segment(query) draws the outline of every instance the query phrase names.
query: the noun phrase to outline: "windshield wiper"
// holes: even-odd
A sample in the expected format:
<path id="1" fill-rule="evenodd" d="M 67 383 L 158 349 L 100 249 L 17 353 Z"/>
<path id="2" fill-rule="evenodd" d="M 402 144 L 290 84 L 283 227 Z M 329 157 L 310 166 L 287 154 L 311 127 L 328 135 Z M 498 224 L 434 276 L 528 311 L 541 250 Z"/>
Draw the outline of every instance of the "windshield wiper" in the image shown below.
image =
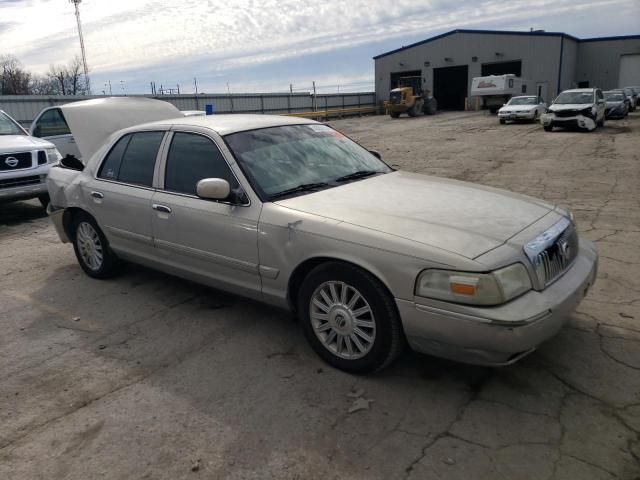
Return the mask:
<path id="1" fill-rule="evenodd" d="M 339 177 L 334 181 L 338 182 L 342 182 L 360 178 L 362 178 L 377 174 L 382 172 L 371 170 L 360 170 L 362 171 L 357 171 L 353 173 Z"/>
<path id="2" fill-rule="evenodd" d="M 302 184 L 295 187 L 278 192 L 274 194 L 270 195 L 270 199 L 274 199 L 282 197 L 291 194 L 315 190 L 324 187 L 329 186 L 329 184 L 325 182 L 320 182 L 316 183 L 312 183 Z"/>

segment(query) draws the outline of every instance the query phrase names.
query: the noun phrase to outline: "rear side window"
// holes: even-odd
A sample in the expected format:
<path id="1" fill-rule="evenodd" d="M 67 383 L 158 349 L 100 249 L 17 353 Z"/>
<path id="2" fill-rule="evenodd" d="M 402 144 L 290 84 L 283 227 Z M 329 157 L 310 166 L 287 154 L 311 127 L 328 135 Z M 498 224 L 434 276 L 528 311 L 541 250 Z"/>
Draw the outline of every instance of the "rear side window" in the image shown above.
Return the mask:
<path id="1" fill-rule="evenodd" d="M 152 186 L 155 164 L 158 151 L 165 132 L 141 132 L 127 135 L 119 140 L 106 157 L 99 172 L 97 177 L 142 186 Z"/>
<path id="2" fill-rule="evenodd" d="M 217 146 L 209 139 L 201 135 L 188 133 L 176 132 L 173 137 L 167 158 L 165 177 L 165 190 L 195 195 L 197 182 L 205 178 L 222 178 L 229 182 L 231 189 L 238 188 L 238 183 Z"/>
<path id="3" fill-rule="evenodd" d="M 37 121 L 37 123 L 33 133 L 37 137 L 45 137 L 70 134 L 70 130 L 60 110 L 56 108 L 44 112 Z"/>

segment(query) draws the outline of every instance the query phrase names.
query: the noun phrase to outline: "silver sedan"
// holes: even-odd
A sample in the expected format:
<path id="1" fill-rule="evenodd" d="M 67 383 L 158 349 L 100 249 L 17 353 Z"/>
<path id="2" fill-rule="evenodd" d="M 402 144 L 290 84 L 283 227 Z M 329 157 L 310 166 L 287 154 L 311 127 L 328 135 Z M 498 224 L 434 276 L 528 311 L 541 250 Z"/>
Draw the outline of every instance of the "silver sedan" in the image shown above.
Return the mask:
<path id="1" fill-rule="evenodd" d="M 372 153 L 330 127 L 313 121 L 282 116 L 238 115 L 178 118 L 149 101 L 136 104 L 137 117 L 160 121 L 131 126 L 110 136 L 97 130 L 119 123 L 102 118 L 117 111 L 97 104 L 74 104 L 65 114 L 88 164 L 54 167 L 49 175 L 50 215 L 62 240 L 72 242 L 80 265 L 90 277 L 105 278 L 115 274 L 121 261 L 135 262 L 296 312 L 310 345 L 326 361 L 337 368 L 358 373 L 377 371 L 392 363 L 407 342 L 415 350 L 459 361 L 485 365 L 505 365 L 519 360 L 556 333 L 596 279 L 597 254 L 592 242 L 579 238 L 570 213 L 543 201 L 487 187 L 390 169 L 377 152 Z"/>

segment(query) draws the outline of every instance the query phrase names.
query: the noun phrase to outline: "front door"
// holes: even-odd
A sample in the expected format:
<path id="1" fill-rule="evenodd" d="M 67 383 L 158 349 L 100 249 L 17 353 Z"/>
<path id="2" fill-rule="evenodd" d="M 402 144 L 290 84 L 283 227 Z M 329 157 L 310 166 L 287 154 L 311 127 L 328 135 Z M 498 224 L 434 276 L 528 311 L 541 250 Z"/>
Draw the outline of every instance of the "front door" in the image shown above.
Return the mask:
<path id="1" fill-rule="evenodd" d="M 83 186 L 83 193 L 91 208 L 91 212 L 108 239 L 112 249 L 118 253 L 138 257 L 152 258 L 154 253 L 152 238 L 152 205 L 151 200 L 154 192 L 153 185 L 156 162 L 160 146 L 165 135 L 165 131 L 146 131 L 124 135 L 111 149 L 101 164 L 96 177 Z"/>
<path id="2" fill-rule="evenodd" d="M 161 175 L 160 187 L 152 197 L 154 242 L 162 262 L 187 276 L 241 294 L 261 299 L 261 284 L 258 266 L 257 227 L 261 206 L 252 204 L 241 191 L 239 184 L 216 143 L 207 135 L 186 131 L 175 131 L 168 143 L 168 148 Z M 197 181 L 206 178 L 221 178 L 227 180 L 235 194 L 226 201 L 216 201 L 199 198 L 196 194 Z"/>

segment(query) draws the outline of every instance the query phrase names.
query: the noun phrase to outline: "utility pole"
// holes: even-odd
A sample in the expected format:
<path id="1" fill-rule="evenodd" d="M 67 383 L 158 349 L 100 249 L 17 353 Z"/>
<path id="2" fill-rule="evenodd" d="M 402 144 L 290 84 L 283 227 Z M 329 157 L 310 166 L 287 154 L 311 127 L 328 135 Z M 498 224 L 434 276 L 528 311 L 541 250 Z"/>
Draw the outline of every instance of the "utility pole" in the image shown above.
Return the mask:
<path id="1" fill-rule="evenodd" d="M 87 62 L 82 29 L 80 16 L 79 5 L 82 0 L 68 0 L 74 4 L 75 10 L 75 14 L 76 18 L 81 50 L 85 79 L 87 86 L 87 93 L 91 94 L 90 81 L 88 71 L 88 66 Z"/>
<path id="2" fill-rule="evenodd" d="M 290 84 L 290 93 L 293 94 L 293 86 L 294 85 Z"/>
<path id="3" fill-rule="evenodd" d="M 198 94 L 198 90 L 197 81 L 196 77 L 194 77 L 194 84 L 195 92 L 196 96 Z"/>
<path id="4" fill-rule="evenodd" d="M 317 102 L 316 89 L 316 85 L 314 80 L 313 83 L 313 111 L 317 111 Z"/>

